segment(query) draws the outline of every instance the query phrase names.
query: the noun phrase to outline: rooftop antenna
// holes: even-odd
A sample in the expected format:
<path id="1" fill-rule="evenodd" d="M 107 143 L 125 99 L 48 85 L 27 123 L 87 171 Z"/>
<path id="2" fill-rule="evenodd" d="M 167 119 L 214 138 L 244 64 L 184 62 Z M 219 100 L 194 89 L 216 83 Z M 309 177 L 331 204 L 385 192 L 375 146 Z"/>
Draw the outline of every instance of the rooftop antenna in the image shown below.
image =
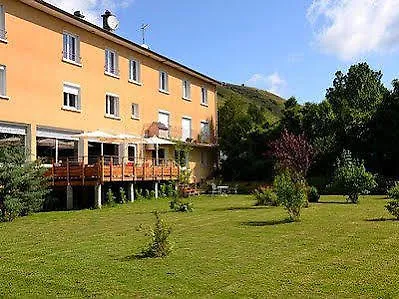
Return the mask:
<path id="1" fill-rule="evenodd" d="M 146 43 L 146 30 L 149 28 L 149 24 L 145 24 L 143 23 L 140 28 L 140 29 L 142 32 L 142 47 L 143 47 L 147 49 L 149 48 L 147 44 Z"/>

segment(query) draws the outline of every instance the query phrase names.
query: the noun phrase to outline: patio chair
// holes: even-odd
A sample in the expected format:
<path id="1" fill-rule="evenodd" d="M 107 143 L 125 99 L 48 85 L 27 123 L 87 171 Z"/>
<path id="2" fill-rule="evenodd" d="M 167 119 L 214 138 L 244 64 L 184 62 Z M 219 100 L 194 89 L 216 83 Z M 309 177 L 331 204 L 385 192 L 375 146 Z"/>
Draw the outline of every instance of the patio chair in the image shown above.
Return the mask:
<path id="1" fill-rule="evenodd" d="M 211 195 L 218 195 L 219 193 L 219 191 L 216 185 L 217 184 L 212 183 L 211 186 L 212 190 L 211 188 Z"/>

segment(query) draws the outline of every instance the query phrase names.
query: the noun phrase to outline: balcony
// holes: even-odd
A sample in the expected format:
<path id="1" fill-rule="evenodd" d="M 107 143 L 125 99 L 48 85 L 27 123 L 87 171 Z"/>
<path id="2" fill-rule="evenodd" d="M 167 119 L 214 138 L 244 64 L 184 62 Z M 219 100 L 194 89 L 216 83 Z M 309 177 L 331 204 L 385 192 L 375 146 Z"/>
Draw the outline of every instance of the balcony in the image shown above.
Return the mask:
<path id="1" fill-rule="evenodd" d="M 161 123 L 157 122 L 152 122 L 154 123 L 145 125 L 145 131 L 144 133 L 146 137 L 158 136 L 158 137 L 166 139 L 178 140 L 189 143 L 198 144 L 209 145 L 213 145 L 217 143 L 216 135 L 209 130 L 203 130 L 185 129 L 183 130 L 181 126 L 170 126 L 168 127 Z"/>

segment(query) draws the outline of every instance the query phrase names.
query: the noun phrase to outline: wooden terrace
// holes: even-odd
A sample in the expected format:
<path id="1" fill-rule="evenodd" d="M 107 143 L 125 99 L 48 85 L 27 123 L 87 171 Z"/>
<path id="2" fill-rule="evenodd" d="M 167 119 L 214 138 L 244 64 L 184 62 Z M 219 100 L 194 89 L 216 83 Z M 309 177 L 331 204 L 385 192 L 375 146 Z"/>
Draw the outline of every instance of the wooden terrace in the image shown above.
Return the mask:
<path id="1" fill-rule="evenodd" d="M 151 160 L 144 161 L 143 163 L 118 161 L 120 159 L 116 159 L 117 162 L 112 158 L 108 160 L 101 157 L 95 164 L 85 164 L 84 162 L 72 161 L 67 159 L 65 163 L 53 163 L 50 168 L 46 171 L 46 175 L 50 180 L 53 186 L 90 186 L 103 185 L 104 183 L 115 182 L 159 181 L 178 180 L 180 168 L 175 161 L 160 161 L 158 164 Z"/>

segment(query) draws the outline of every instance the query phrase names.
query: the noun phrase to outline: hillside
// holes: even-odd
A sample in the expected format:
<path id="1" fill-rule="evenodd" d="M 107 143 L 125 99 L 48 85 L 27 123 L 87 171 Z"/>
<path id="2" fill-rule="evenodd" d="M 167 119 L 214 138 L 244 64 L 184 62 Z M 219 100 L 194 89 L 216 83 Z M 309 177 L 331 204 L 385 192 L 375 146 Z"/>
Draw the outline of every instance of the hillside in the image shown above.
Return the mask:
<path id="1" fill-rule="evenodd" d="M 218 87 L 218 99 L 219 105 L 223 105 L 224 101 L 231 98 L 238 98 L 249 104 L 253 104 L 264 107 L 266 110 L 267 116 L 271 122 L 274 122 L 281 118 L 283 106 L 285 101 L 286 100 L 278 96 L 269 92 L 255 88 L 249 87 L 230 84 L 225 84 L 225 85 Z"/>

